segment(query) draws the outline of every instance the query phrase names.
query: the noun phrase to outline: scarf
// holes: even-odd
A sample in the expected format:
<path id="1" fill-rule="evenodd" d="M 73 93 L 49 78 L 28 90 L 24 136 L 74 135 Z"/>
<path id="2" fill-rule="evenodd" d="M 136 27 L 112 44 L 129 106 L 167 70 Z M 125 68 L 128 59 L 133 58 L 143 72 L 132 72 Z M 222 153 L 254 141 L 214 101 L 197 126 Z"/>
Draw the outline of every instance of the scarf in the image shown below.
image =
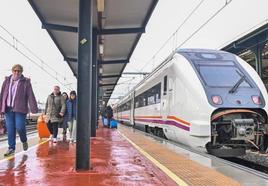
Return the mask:
<path id="1" fill-rule="evenodd" d="M 9 89 L 7 101 L 7 105 L 8 107 L 12 107 L 14 106 L 14 102 L 17 90 L 18 84 L 20 80 L 19 77 L 17 80 L 13 80 L 13 74 L 10 79 Z"/>

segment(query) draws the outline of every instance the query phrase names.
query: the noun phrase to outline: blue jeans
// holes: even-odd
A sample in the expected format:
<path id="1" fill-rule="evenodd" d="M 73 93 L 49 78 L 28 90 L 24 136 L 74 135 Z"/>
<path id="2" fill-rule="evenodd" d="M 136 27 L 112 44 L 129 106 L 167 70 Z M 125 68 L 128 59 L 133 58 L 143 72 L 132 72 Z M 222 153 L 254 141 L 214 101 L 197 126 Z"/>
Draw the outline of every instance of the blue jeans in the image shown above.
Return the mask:
<path id="1" fill-rule="evenodd" d="M 26 120 L 26 114 L 24 114 L 22 113 L 9 111 L 5 113 L 6 124 L 8 135 L 8 141 L 9 149 L 11 149 L 15 150 L 16 140 L 16 129 L 18 133 L 21 141 L 23 143 L 27 141 L 26 130 L 25 122 Z"/>

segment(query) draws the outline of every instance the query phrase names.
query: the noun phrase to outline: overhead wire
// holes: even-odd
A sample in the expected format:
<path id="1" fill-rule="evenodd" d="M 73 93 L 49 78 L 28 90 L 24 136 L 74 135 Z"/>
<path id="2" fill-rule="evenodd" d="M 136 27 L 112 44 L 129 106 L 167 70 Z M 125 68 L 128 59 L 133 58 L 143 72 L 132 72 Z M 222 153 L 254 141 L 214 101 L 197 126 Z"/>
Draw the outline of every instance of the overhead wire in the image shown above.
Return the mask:
<path id="1" fill-rule="evenodd" d="M 58 75 L 59 75 L 64 78 L 65 81 L 66 79 L 66 77 L 60 74 L 55 70 L 47 64 L 38 56 L 30 49 L 23 43 L 16 38 L 12 33 L 7 30 L 4 26 L 0 25 L 0 26 L 8 35 L 12 37 L 12 39 L 13 43 L 12 43 L 6 39 L 2 36 L 0 34 L 0 39 L 3 41 L 19 53 L 31 62 L 37 66 L 48 75 L 54 79 L 59 83 L 70 90 L 71 90 L 70 88 L 66 86 L 66 84 L 59 80 L 57 76 Z M 19 44 L 18 43 L 34 56 L 40 61 L 42 65 L 41 65 L 36 61 L 30 57 L 30 56 L 26 54 L 21 50 L 19 48 L 17 44 Z M 51 73 L 42 66 L 43 65 L 45 65 L 50 69 L 56 73 L 56 76 Z M 68 85 L 68 82 L 67 83 Z"/>
<path id="2" fill-rule="evenodd" d="M 224 5 L 217 11 L 208 19 L 199 27 L 198 28 L 198 29 L 193 32 L 189 37 L 180 44 L 177 48 L 179 48 L 185 44 L 187 42 L 196 34 L 205 26 L 215 17 L 225 8 L 227 7 L 225 6 L 227 6 L 234 0 L 228 0 L 230 1 L 226 1 L 225 5 Z"/>
<path id="3" fill-rule="evenodd" d="M 154 54 L 150 60 L 142 67 L 140 71 L 142 71 L 159 53 L 168 43 L 172 38 L 174 38 L 178 32 L 182 27 L 191 17 L 198 9 L 204 2 L 204 0 L 201 0 L 197 5 L 189 14 L 185 19 L 179 26 L 176 30 L 161 46 Z M 175 48 L 177 49 L 184 45 L 186 43 L 195 35 L 205 26 L 215 17 L 228 5 L 234 0 L 226 0 L 224 5 L 218 10 L 207 20 L 186 39 L 178 46 Z"/>
<path id="4" fill-rule="evenodd" d="M 191 17 L 203 3 L 204 1 L 205 0 L 201 0 L 197 5 L 190 13 L 185 19 L 179 26 L 176 30 L 161 46 L 154 54 L 150 60 L 142 67 L 140 71 L 143 71 L 146 66 L 151 62 L 168 43 L 170 40 L 171 39 L 175 36 L 177 37 L 177 34 L 178 32 L 182 27 Z M 213 19 L 225 8 L 234 0 L 226 0 L 224 5 L 218 10 L 208 19 L 199 27 L 187 38 L 178 46 L 175 48 L 177 49 L 184 45 L 186 43 L 194 36 L 204 27 Z"/>
<path id="5" fill-rule="evenodd" d="M 146 62 L 145 65 L 138 71 L 142 72 L 147 65 L 151 63 L 149 62 L 153 61 L 154 64 L 154 60 L 157 54 L 167 45 L 171 38 L 172 39 L 174 37 L 183 26 L 191 17 L 203 3 L 206 0 L 201 0 L 195 7 L 187 16 L 183 21 L 178 27 L 174 33 L 172 34 L 171 35 L 161 46 L 154 54 L 151 59 Z M 128 86 L 130 86 L 130 83 L 132 83 L 133 79 L 132 79 Z"/>
<path id="6" fill-rule="evenodd" d="M 154 59 L 159 52 L 167 45 L 171 38 L 172 39 L 184 25 L 192 16 L 204 2 L 206 0 L 201 0 L 195 7 L 188 15 L 173 33 L 168 38 L 161 46 L 154 54 L 148 62 L 142 67 L 140 71 L 141 71 L 148 65 L 150 61 Z"/>
<path id="7" fill-rule="evenodd" d="M 18 48 L 17 42 L 18 43 L 23 47 L 30 53 L 39 60 L 42 64 L 42 65 L 46 65 L 49 69 L 55 72 L 55 74 L 57 74 L 59 76 L 63 77 L 65 79 L 67 78 L 63 75 L 59 73 L 52 67 L 46 63 L 38 56 L 28 47 L 22 42 L 18 39 L 10 32 L 3 26 L 1 24 L 0 27 L 7 33 L 8 33 L 9 36 L 12 37 L 12 38 L 14 42 L 14 48 Z"/>

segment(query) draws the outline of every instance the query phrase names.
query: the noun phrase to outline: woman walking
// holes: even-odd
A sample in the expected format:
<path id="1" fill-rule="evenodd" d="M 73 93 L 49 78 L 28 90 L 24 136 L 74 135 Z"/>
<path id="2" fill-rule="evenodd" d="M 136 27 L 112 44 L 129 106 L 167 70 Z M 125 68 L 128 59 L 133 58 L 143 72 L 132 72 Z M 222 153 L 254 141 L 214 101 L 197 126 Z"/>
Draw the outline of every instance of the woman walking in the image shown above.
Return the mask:
<path id="1" fill-rule="evenodd" d="M 76 142 L 76 134 L 77 124 L 76 120 L 77 108 L 76 93 L 75 91 L 71 91 L 70 94 L 70 98 L 67 102 L 67 107 L 68 123 L 68 127 L 70 131 L 70 142 Z"/>
<path id="2" fill-rule="evenodd" d="M 66 134 L 68 126 L 67 121 L 68 123 L 68 118 L 67 109 L 66 109 L 64 114 L 62 123 L 63 133 L 63 139 L 66 139 Z M 62 95 L 65 101 L 66 107 L 67 105 L 67 103 L 69 99 L 68 94 L 65 92 L 63 92 Z"/>
<path id="3" fill-rule="evenodd" d="M 33 92 L 31 84 L 29 79 L 23 76 L 22 71 L 23 73 L 23 67 L 19 64 L 17 64 L 12 67 L 12 75 L 6 77 L 3 83 L 0 96 L 0 102 L 1 114 L 4 114 L 5 116 L 6 123 L 8 135 L 8 149 L 4 156 L 9 156 L 15 154 L 16 138 L 16 129 L 18 133 L 21 141 L 23 145 L 23 150 L 26 151 L 28 147 L 25 122 L 26 124 L 26 115 L 28 112 L 28 104 L 32 113 L 37 113 L 38 111 L 37 103 Z"/>
<path id="4" fill-rule="evenodd" d="M 51 137 L 51 141 L 52 139 L 54 143 L 57 143 L 58 127 L 59 124 L 62 120 L 65 112 L 66 106 L 65 101 L 62 95 L 61 96 L 60 87 L 58 86 L 54 86 L 54 88 L 53 93 L 52 93 L 48 96 L 45 109 L 46 121 L 47 124 L 50 132 L 52 134 Z"/>

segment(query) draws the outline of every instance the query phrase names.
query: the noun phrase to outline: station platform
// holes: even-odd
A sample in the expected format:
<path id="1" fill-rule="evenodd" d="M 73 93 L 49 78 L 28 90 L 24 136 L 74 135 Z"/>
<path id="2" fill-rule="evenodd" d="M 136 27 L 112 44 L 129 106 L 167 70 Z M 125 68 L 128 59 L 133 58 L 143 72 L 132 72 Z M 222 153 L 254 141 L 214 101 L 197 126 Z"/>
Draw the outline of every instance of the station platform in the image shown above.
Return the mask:
<path id="1" fill-rule="evenodd" d="M 250 174 L 216 161 L 173 146 L 151 136 L 147 136 L 143 133 L 128 127 L 123 126 L 119 126 L 118 129 L 110 129 L 100 127 L 97 131 L 97 137 L 91 139 L 91 160 L 92 170 L 75 172 L 75 144 L 71 144 L 64 140 L 60 141 L 56 144 L 46 140 L 40 142 L 37 135 L 32 135 L 29 139 L 31 147 L 25 152 L 18 150 L 14 157 L 4 159 L 0 157 L 0 185 L 101 185 L 163 185 L 167 186 L 180 185 L 200 185 L 204 186 L 215 185 L 268 185 L 268 181 L 256 176 Z M 6 147 L 0 145 L 1 153 Z M 20 146 L 19 141 L 16 145 Z"/>

